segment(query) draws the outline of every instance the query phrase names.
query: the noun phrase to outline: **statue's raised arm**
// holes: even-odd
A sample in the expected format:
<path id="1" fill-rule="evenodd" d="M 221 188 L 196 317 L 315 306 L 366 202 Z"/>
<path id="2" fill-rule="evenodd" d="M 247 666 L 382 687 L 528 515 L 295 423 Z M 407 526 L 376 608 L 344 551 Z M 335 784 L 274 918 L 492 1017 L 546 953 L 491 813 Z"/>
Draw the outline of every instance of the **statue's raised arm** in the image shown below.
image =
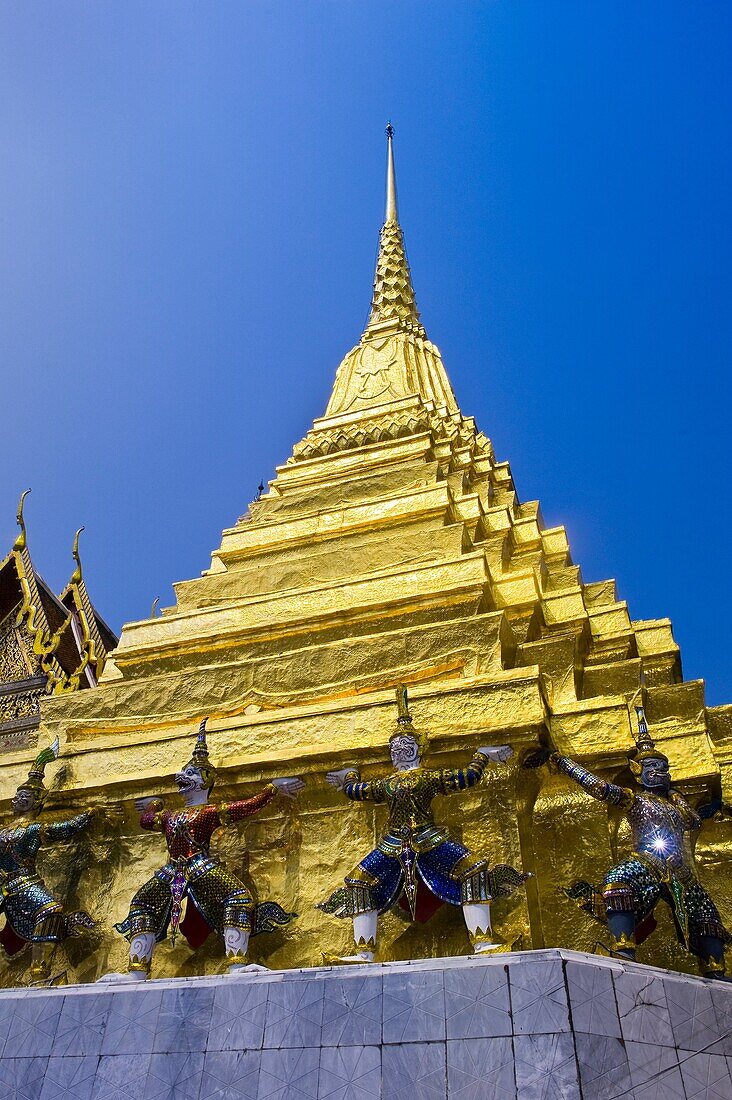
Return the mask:
<path id="1" fill-rule="evenodd" d="M 477 749 L 469 763 L 463 768 L 452 769 L 448 768 L 441 770 L 442 794 L 449 794 L 465 790 L 479 783 L 488 764 L 493 763 L 502 763 L 510 759 L 513 754 L 513 750 L 508 744 L 499 746 L 483 746 Z"/>
<path id="2" fill-rule="evenodd" d="M 382 804 L 386 799 L 385 787 L 382 780 L 368 781 L 362 781 L 359 770 L 355 766 L 326 774 L 326 781 L 338 790 L 343 792 L 347 798 L 356 801 L 370 801 Z"/>

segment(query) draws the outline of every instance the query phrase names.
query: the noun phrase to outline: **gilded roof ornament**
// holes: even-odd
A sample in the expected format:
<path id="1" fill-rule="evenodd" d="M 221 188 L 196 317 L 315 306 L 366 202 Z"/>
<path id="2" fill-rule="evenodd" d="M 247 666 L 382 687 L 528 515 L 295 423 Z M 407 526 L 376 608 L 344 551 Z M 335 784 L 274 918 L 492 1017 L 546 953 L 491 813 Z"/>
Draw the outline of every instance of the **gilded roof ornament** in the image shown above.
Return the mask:
<path id="1" fill-rule="evenodd" d="M 76 564 L 76 567 L 70 579 L 70 584 L 79 584 L 82 579 L 82 566 L 79 551 L 79 540 L 80 534 L 86 529 L 83 525 L 75 532 L 72 555 Z"/>
<path id="2" fill-rule="evenodd" d="M 30 487 L 21 493 L 16 518 L 20 531 L 13 545 L 13 551 L 21 551 L 25 549 L 27 545 L 27 536 L 24 518 L 24 502 L 26 497 L 31 491 Z"/>

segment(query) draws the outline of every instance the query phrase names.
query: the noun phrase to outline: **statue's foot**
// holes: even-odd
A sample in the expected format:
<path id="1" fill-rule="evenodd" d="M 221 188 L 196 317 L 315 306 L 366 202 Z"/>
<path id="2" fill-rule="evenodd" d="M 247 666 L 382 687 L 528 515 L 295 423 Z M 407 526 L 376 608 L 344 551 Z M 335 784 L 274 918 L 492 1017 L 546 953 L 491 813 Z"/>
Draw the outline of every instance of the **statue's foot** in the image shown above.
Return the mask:
<path id="1" fill-rule="evenodd" d="M 264 972 L 268 971 L 268 967 L 254 963 L 234 963 L 229 966 L 226 972 L 227 975 Z"/>
<path id="2" fill-rule="evenodd" d="M 634 948 L 628 947 L 618 947 L 600 940 L 595 942 L 595 952 L 622 961 L 636 962 L 636 952 Z"/>
<path id="3" fill-rule="evenodd" d="M 145 981 L 149 979 L 149 973 L 142 971 L 131 971 L 127 972 L 112 972 L 104 975 L 97 979 L 97 983 L 137 983 Z"/>
<path id="4" fill-rule="evenodd" d="M 474 955 L 492 954 L 510 951 L 511 945 L 499 942 L 483 942 L 474 946 L 473 951 Z"/>
<path id="5" fill-rule="evenodd" d="M 611 956 L 620 960 L 636 962 L 636 952 L 632 949 L 615 949 L 611 948 L 610 951 Z"/>
<path id="6" fill-rule="evenodd" d="M 732 983 L 732 977 L 720 971 L 714 971 L 705 974 L 702 976 L 708 979 L 728 983 Z"/>
<path id="7" fill-rule="evenodd" d="M 323 962 L 324 965 L 368 964 L 374 962 L 374 953 L 371 951 L 363 951 L 352 955 L 342 956 L 334 953 L 326 952 L 322 952 Z"/>
<path id="8" fill-rule="evenodd" d="M 32 974 L 29 983 L 29 988 L 40 987 L 51 987 L 60 986 L 68 984 L 67 979 L 67 971 L 62 971 L 54 975 L 46 974 L 39 976 Z"/>

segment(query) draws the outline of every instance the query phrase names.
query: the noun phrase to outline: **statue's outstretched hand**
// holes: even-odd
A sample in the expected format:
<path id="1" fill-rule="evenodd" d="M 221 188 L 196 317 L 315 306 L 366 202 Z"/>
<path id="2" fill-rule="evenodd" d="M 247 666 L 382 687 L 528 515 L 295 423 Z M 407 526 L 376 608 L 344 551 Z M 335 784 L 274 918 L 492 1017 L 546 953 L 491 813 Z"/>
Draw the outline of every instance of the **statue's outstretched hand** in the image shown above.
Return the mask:
<path id="1" fill-rule="evenodd" d="M 732 807 L 718 798 L 714 798 L 708 802 L 699 804 L 695 808 L 697 815 L 703 820 L 708 820 L 716 818 L 717 820 L 732 817 Z"/>
<path id="2" fill-rule="evenodd" d="M 118 803 L 94 806 L 93 810 L 95 818 L 109 825 L 115 825 L 121 823 L 124 818 L 124 810 Z"/>
<path id="3" fill-rule="evenodd" d="M 711 819 L 722 810 L 722 800 L 716 798 L 708 802 L 700 804 L 696 806 L 696 814 L 703 820 L 707 820 Z"/>
<path id="4" fill-rule="evenodd" d="M 348 776 L 353 774 L 354 770 L 353 768 L 348 768 L 337 771 L 331 771 L 326 774 L 326 781 L 338 790 L 343 790 Z"/>
<path id="5" fill-rule="evenodd" d="M 477 750 L 486 756 L 492 763 L 501 763 L 507 761 L 513 754 L 513 749 L 508 745 L 502 745 L 498 746 L 482 746 Z"/>
<path id="6" fill-rule="evenodd" d="M 522 767 L 529 769 L 537 769 L 549 761 L 551 756 L 551 750 L 543 746 L 527 751 L 522 761 Z"/>
<path id="7" fill-rule="evenodd" d="M 294 799 L 305 786 L 304 780 L 294 777 L 284 777 L 272 780 L 272 784 L 276 787 L 280 794 L 288 798 Z"/>
<path id="8" fill-rule="evenodd" d="M 154 796 L 146 797 L 135 800 L 135 808 L 138 814 L 142 815 L 145 811 L 153 805 L 158 803 L 162 800 Z"/>

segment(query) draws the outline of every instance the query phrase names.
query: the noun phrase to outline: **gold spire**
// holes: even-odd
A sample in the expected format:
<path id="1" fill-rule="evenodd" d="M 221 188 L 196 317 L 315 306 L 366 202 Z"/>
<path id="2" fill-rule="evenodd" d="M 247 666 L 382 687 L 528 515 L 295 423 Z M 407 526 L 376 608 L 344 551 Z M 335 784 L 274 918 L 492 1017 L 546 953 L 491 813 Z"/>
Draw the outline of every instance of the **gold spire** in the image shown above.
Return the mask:
<path id="1" fill-rule="evenodd" d="M 440 415 L 455 417 L 459 409 L 438 349 L 429 341 L 419 319 L 401 227 L 398 220 L 397 192 L 393 154 L 393 129 L 390 123 L 387 127 L 386 219 L 381 230 L 369 321 L 357 345 L 349 351 L 339 366 L 325 416 L 316 422 L 311 433 L 295 448 L 294 459 L 303 458 L 319 453 L 319 437 L 326 419 L 344 414 L 370 416 L 372 411 L 394 402 L 417 397 Z M 339 427 L 335 437 L 338 441 L 345 438 Z M 407 417 L 410 433 L 416 421 Z M 392 425 L 390 431 L 398 430 Z"/>
<path id="2" fill-rule="evenodd" d="M 16 519 L 20 529 L 20 531 L 13 546 L 13 551 L 21 551 L 26 548 L 27 542 L 26 530 L 23 512 L 25 498 L 32 490 L 27 488 L 21 495 L 18 507 Z"/>
<path id="3" fill-rule="evenodd" d="M 405 250 L 402 230 L 398 220 L 397 198 L 393 151 L 393 128 L 389 122 L 386 129 L 387 139 L 387 177 L 385 222 L 381 230 L 374 282 L 370 316 L 364 335 L 371 336 L 393 331 L 404 331 L 424 336 L 424 331 L 420 323 L 410 272 Z"/>
<path id="4" fill-rule="evenodd" d="M 75 534 L 72 553 L 76 566 L 69 583 L 72 584 L 79 584 L 82 579 L 82 567 L 79 552 L 79 535 L 85 530 L 84 525 L 77 530 Z"/>
<path id="5" fill-rule="evenodd" d="M 386 126 L 387 142 L 387 192 L 385 218 L 385 223 L 394 222 L 398 223 L 398 213 L 393 148 L 393 137 L 394 131 L 390 121 Z"/>

